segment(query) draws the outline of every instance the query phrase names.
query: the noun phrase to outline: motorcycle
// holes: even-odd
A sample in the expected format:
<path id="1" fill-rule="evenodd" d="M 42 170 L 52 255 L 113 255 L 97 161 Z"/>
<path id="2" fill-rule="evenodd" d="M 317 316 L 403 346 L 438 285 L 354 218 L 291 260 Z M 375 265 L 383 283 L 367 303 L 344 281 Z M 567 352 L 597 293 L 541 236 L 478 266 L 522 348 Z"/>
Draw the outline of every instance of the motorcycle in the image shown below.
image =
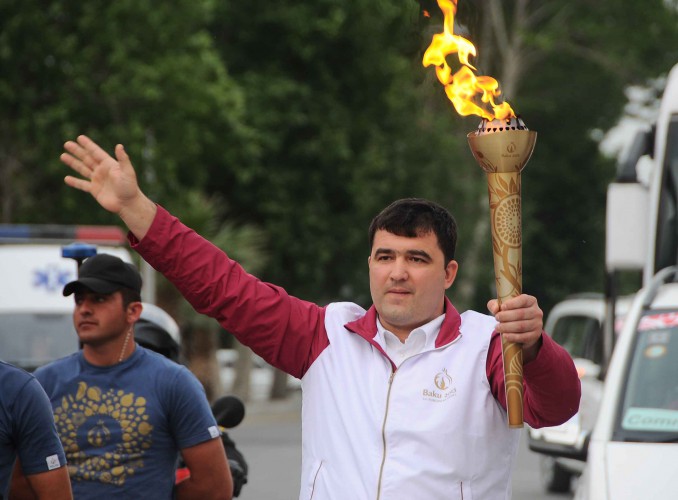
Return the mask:
<path id="1" fill-rule="evenodd" d="M 239 496 L 243 486 L 248 482 L 248 465 L 243 455 L 237 448 L 234 441 L 228 435 L 227 430 L 236 427 L 243 420 L 245 413 L 245 409 L 244 405 L 240 399 L 234 396 L 223 396 L 214 401 L 210 407 L 219 427 L 221 437 L 227 457 L 233 481 L 233 496 L 234 498 Z M 190 471 L 181 463 L 176 473 L 176 485 L 190 476 Z"/>

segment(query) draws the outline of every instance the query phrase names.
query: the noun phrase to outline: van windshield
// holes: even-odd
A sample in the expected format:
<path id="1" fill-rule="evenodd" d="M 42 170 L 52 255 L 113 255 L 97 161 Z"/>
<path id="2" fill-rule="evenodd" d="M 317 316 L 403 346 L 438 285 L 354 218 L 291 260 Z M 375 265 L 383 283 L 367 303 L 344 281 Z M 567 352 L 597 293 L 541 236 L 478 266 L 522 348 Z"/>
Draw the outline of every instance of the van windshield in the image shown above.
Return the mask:
<path id="1" fill-rule="evenodd" d="M 618 441 L 634 441 L 665 442 L 678 440 L 678 310 L 673 311 L 650 311 L 643 316 L 639 324 L 636 342 L 632 356 L 615 434 Z"/>
<path id="2" fill-rule="evenodd" d="M 573 358 L 584 358 L 600 364 L 602 355 L 602 338 L 599 321 L 593 317 L 581 315 L 572 315 L 562 317 L 557 321 L 551 334 L 553 339 L 560 345 L 565 348 Z"/>
<path id="3" fill-rule="evenodd" d="M 77 351 L 78 347 L 77 335 L 74 330 L 71 314 L 46 314 L 10 313 L 8 314 L 0 314 L 0 359 L 30 371 L 51 361 Z"/>

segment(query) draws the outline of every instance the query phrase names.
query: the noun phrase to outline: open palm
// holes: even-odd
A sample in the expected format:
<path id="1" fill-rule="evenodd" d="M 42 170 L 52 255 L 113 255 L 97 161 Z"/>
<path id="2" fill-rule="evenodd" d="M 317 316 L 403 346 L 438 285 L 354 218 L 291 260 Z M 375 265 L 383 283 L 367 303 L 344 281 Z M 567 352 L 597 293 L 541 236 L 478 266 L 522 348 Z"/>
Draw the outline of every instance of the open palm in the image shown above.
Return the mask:
<path id="1" fill-rule="evenodd" d="M 83 177 L 66 176 L 65 180 L 66 184 L 77 189 L 90 193 L 104 209 L 114 213 L 120 213 L 122 207 L 140 194 L 135 171 L 122 145 L 117 145 L 115 151 L 116 158 L 112 157 L 94 142 L 86 136 L 78 136 L 77 142 L 69 141 L 63 146 L 67 152 L 62 154 L 60 160 Z"/>

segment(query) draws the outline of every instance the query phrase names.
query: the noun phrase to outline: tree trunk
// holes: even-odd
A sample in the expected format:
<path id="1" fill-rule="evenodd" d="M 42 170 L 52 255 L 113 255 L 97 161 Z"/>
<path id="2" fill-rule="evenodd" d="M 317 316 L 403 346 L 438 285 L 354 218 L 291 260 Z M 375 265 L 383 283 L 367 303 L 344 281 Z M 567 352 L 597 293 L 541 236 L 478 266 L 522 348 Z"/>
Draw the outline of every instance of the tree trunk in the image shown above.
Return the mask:
<path id="1" fill-rule="evenodd" d="M 273 382 L 270 393 L 270 399 L 274 400 L 278 400 L 287 398 L 288 394 L 287 373 L 284 372 L 278 369 L 274 369 L 274 373 Z"/>
<path id="2" fill-rule="evenodd" d="M 218 362 L 216 357 L 217 341 L 217 333 L 212 329 L 194 328 L 183 337 L 188 368 L 193 372 L 204 387 L 208 401 L 212 401 L 223 394 L 219 372 Z"/>
<path id="3" fill-rule="evenodd" d="M 250 349 L 236 340 L 235 343 L 235 348 L 238 354 L 237 361 L 235 367 L 235 377 L 233 385 L 231 389 L 232 394 L 238 397 L 245 402 L 249 401 L 251 396 L 251 383 L 252 361 L 252 353 Z"/>

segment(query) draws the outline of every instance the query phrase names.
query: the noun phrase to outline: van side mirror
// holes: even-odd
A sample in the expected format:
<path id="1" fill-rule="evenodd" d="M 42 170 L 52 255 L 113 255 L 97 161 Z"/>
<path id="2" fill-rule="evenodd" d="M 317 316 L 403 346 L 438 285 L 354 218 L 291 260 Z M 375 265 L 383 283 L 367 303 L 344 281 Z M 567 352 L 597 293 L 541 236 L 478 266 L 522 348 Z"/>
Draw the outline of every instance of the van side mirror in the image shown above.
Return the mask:
<path id="1" fill-rule="evenodd" d="M 606 222 L 606 267 L 608 271 L 621 270 L 642 270 L 647 262 L 648 244 L 648 226 L 649 194 L 647 189 L 639 183 L 612 183 L 608 186 L 607 197 Z"/>
<path id="2" fill-rule="evenodd" d="M 646 129 L 639 130 L 634 136 L 628 147 L 624 156 L 618 163 L 616 182 L 629 183 L 638 182 L 637 164 L 642 156 L 652 156 L 654 147 L 656 129 L 654 125 Z"/>
<path id="3" fill-rule="evenodd" d="M 566 458 L 586 462 L 588 454 L 588 447 L 590 439 L 590 433 L 582 433 L 578 438 L 576 443 L 562 444 L 555 441 L 544 438 L 544 433 L 549 430 L 535 429 L 530 428 L 528 434 L 528 449 L 534 452 L 553 457 Z"/>

